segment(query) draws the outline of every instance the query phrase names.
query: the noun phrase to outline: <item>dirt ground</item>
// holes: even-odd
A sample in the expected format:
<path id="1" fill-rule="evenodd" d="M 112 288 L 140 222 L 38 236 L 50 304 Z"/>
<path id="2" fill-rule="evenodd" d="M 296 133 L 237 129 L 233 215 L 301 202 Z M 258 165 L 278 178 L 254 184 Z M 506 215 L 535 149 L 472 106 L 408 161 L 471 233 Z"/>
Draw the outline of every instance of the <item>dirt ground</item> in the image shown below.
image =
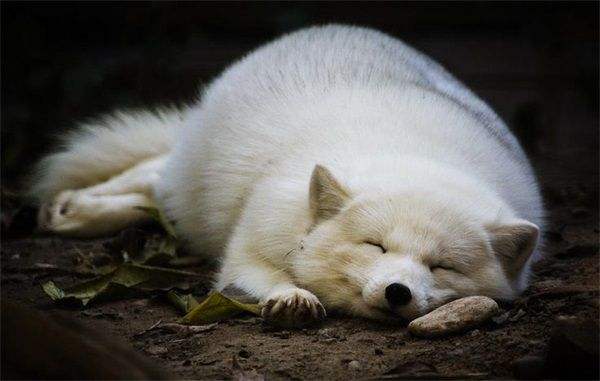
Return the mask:
<path id="1" fill-rule="evenodd" d="M 436 340 L 412 338 L 405 328 L 345 317 L 330 316 L 322 326 L 294 331 L 281 330 L 264 325 L 259 318 L 252 317 L 231 319 L 220 323 L 212 330 L 191 336 L 158 330 L 144 331 L 159 321 L 167 322 L 178 318 L 178 312 L 160 296 L 95 304 L 83 310 L 63 309 L 53 304 L 39 286 L 50 279 L 63 286 L 82 280 L 76 273 L 76 258 L 100 256 L 107 251 L 105 240 L 83 240 L 30 236 L 5 240 L 2 244 L 2 298 L 14 300 L 43 311 L 75 319 L 87 327 L 102 331 L 105 336 L 121 338 L 177 378 L 198 379 L 225 379 L 234 376 L 233 356 L 244 371 L 276 379 L 419 378 L 509 378 L 514 376 L 520 359 L 546 355 L 553 326 L 558 320 L 570 317 L 597 322 L 599 318 L 598 281 L 599 270 L 598 243 L 597 184 L 579 183 L 557 188 L 547 184 L 544 188 L 549 204 L 549 226 L 546 235 L 546 259 L 536 266 L 535 279 L 524 295 L 513 304 L 503 306 L 503 313 L 491 322 L 472 331 Z M 199 297 L 209 289 L 210 269 L 199 267 L 191 269 L 203 275 L 194 290 Z"/>

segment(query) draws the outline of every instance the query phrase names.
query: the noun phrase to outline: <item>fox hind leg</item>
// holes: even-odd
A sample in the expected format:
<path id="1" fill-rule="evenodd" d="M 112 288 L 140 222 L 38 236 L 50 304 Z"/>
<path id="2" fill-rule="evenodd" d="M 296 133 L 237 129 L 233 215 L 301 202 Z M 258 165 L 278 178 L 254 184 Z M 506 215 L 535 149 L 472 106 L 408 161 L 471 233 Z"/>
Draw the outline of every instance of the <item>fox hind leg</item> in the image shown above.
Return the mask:
<path id="1" fill-rule="evenodd" d="M 104 182 L 85 188 L 64 190 L 60 192 L 51 200 L 42 204 L 38 216 L 38 225 L 41 230 L 65 235 L 85 237 L 101 236 L 113 233 L 126 227 L 146 221 L 150 218 L 146 213 L 136 207 L 155 207 L 153 189 L 160 177 L 160 173 L 165 161 L 165 155 L 138 164 Z"/>

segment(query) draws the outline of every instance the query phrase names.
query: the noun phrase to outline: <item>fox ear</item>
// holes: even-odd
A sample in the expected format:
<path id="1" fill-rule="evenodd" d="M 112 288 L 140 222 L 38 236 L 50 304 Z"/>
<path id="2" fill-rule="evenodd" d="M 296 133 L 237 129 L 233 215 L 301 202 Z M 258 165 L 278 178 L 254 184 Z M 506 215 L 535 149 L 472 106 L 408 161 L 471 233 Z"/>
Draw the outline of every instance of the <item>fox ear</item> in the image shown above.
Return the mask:
<path id="1" fill-rule="evenodd" d="M 509 277 L 516 277 L 520 272 L 534 251 L 537 245 L 539 237 L 539 230 L 538 226 L 525 220 L 518 219 L 505 224 L 489 226 L 487 230 L 490 235 L 490 240 L 492 248 L 502 264 Z"/>
<path id="2" fill-rule="evenodd" d="M 310 183 L 309 196 L 310 208 L 314 223 L 316 224 L 332 217 L 339 212 L 350 197 L 349 193 L 344 188 L 335 178 L 328 169 L 320 165 L 316 165 L 312 173 Z"/>

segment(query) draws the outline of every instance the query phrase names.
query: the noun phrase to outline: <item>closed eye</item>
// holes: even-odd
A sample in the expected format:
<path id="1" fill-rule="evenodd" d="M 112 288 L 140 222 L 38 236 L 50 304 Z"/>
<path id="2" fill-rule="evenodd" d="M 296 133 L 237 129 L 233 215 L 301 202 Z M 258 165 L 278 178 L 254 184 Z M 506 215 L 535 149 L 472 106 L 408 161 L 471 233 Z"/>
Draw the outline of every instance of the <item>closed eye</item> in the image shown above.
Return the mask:
<path id="1" fill-rule="evenodd" d="M 381 250 L 382 253 L 386 253 L 387 251 L 381 244 L 377 244 L 372 242 L 366 241 L 368 242 L 363 242 L 366 244 L 377 247 Z"/>
<path id="2" fill-rule="evenodd" d="M 442 270 L 459 272 L 459 271 L 452 267 L 445 265 L 438 264 L 430 266 L 430 271 L 433 272 L 437 270 Z"/>

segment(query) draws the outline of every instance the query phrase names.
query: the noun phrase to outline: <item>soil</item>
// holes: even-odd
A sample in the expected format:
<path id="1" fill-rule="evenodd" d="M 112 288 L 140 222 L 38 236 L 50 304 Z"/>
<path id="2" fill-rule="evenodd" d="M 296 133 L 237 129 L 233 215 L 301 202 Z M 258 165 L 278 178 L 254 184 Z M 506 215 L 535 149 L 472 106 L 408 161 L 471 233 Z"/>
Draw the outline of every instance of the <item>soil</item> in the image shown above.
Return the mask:
<path id="1" fill-rule="evenodd" d="M 76 273 L 76 258 L 106 256 L 108 239 L 82 240 L 27 235 L 7 240 L 2 243 L 2 297 L 53 314 L 66 316 L 109 337 L 121 338 L 176 378 L 201 379 L 219 379 L 233 377 L 239 369 L 272 379 L 317 379 L 442 377 L 447 378 L 505 378 L 514 376 L 519 359 L 546 355 L 553 327 L 558 319 L 573 318 L 597 322 L 599 318 L 598 279 L 599 275 L 597 194 L 595 184 L 579 184 L 560 187 L 545 186 L 549 207 L 549 225 L 546 234 L 545 259 L 536 265 L 534 281 L 524 295 L 511 304 L 503 304 L 501 314 L 492 321 L 474 330 L 445 338 L 430 340 L 412 337 L 403 326 L 385 326 L 380 323 L 342 316 L 330 316 L 321 326 L 299 330 L 282 330 L 266 325 L 257 317 L 242 317 L 221 322 L 212 329 L 192 336 L 160 330 L 145 331 L 159 321 L 167 322 L 178 318 L 178 312 L 161 296 L 97 303 L 83 310 L 58 308 L 43 292 L 40 285 L 50 279 L 63 286 L 81 281 L 82 276 Z M 199 297 L 209 289 L 211 269 L 204 266 L 190 269 L 204 275 L 194 290 Z"/>

